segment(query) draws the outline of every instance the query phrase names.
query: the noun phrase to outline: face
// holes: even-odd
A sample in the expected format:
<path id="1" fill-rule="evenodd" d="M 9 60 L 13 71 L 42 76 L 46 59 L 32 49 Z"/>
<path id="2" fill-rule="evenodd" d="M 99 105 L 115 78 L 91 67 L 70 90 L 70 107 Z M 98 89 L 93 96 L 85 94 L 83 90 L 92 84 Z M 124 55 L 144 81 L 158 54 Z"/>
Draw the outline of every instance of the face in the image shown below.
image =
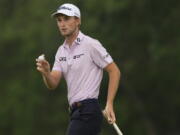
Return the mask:
<path id="1" fill-rule="evenodd" d="M 79 29 L 80 19 L 73 16 L 74 17 L 70 16 L 60 15 L 62 14 L 58 15 L 56 18 L 58 27 L 60 32 L 62 36 L 66 37 L 70 36 L 74 33 Z"/>

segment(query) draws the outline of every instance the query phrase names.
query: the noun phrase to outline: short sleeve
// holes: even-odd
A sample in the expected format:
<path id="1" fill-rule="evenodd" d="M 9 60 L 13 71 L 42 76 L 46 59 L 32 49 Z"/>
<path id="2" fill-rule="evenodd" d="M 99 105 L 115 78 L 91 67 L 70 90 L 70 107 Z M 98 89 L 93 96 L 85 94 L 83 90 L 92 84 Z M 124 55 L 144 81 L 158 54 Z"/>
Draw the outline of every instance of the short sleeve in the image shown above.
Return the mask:
<path id="1" fill-rule="evenodd" d="M 96 41 L 92 44 L 91 53 L 90 52 L 91 56 L 92 60 L 93 58 L 93 62 L 101 68 L 105 68 L 108 64 L 112 63 L 113 61 L 112 57 L 110 55 L 98 40 L 94 40 Z"/>
<path id="2" fill-rule="evenodd" d="M 60 49 L 58 49 L 57 54 L 56 52 L 54 64 L 52 70 L 61 71 L 62 72 L 61 64 L 59 59 Z"/>

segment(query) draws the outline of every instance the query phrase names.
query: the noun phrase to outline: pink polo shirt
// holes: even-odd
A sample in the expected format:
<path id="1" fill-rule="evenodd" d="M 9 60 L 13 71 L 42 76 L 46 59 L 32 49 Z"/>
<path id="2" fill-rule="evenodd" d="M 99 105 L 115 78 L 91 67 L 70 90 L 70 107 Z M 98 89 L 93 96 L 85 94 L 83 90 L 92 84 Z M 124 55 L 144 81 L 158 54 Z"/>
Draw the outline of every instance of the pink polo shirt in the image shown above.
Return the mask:
<path id="1" fill-rule="evenodd" d="M 68 91 L 68 100 L 70 105 L 75 102 L 90 98 L 98 98 L 101 80 L 102 80 L 103 72 L 103 68 L 107 66 L 109 64 L 113 62 L 112 58 L 111 57 L 107 52 L 105 48 L 103 47 L 99 41 L 88 36 L 83 34 L 80 31 L 76 39 L 70 47 L 64 42 L 58 49 L 55 58 L 54 66 L 53 66 L 52 70 L 56 70 L 61 71 L 67 83 Z"/>

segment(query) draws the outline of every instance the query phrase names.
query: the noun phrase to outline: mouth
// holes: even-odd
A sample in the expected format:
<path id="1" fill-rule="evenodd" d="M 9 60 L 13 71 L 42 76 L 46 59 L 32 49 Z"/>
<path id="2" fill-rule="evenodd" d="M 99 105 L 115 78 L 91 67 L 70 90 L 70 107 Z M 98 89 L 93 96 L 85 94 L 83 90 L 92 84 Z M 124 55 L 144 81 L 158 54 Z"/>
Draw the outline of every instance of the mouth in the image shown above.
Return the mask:
<path id="1" fill-rule="evenodd" d="M 63 32 L 66 32 L 68 30 L 65 28 L 59 29 Z"/>

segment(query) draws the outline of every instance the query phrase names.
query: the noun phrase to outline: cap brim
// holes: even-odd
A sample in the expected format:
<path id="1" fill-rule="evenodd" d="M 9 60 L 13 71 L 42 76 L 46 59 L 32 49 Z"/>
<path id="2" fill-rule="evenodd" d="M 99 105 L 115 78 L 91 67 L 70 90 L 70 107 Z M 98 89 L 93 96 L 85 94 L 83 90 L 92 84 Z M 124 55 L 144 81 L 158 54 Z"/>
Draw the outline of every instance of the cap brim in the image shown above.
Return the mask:
<path id="1" fill-rule="evenodd" d="M 54 12 L 51 16 L 51 17 L 55 17 L 59 14 L 62 14 L 68 16 L 73 16 L 75 15 L 69 12 L 67 12 L 63 10 L 61 10 Z"/>

